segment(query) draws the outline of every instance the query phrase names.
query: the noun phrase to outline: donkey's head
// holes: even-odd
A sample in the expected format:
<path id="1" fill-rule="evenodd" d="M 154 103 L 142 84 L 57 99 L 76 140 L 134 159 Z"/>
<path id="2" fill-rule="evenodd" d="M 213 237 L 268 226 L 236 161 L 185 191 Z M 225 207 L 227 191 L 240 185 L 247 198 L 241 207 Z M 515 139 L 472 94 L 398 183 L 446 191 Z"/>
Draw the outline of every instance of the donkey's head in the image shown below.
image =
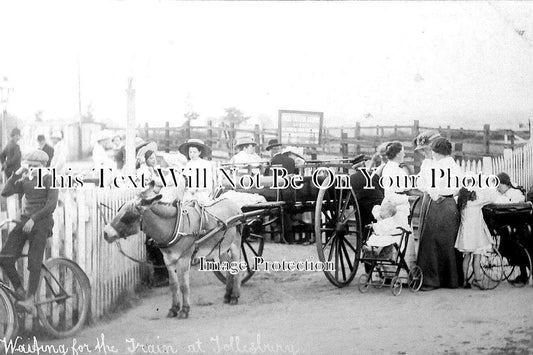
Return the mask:
<path id="1" fill-rule="evenodd" d="M 121 238 L 126 238 L 132 235 L 135 235 L 139 233 L 141 229 L 141 222 L 143 213 L 148 208 L 150 208 L 153 203 L 158 201 L 162 198 L 161 194 L 155 194 L 153 193 L 149 196 L 142 194 L 133 200 L 125 203 L 119 210 L 111 222 L 106 225 L 104 229 L 104 239 L 109 243 Z"/>

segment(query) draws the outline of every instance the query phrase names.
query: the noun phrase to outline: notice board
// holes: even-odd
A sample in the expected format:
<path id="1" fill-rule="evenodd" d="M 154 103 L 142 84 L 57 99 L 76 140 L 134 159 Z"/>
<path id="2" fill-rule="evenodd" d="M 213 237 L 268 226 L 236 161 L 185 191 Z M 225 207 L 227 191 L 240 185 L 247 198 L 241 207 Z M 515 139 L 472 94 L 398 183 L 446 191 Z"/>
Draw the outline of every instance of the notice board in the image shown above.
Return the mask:
<path id="1" fill-rule="evenodd" d="M 307 144 L 312 145 L 317 145 L 321 144 L 322 137 L 323 117 L 323 112 L 300 111 L 290 110 L 279 110 L 279 118 L 278 125 L 280 141 L 284 144 L 289 145 Z"/>

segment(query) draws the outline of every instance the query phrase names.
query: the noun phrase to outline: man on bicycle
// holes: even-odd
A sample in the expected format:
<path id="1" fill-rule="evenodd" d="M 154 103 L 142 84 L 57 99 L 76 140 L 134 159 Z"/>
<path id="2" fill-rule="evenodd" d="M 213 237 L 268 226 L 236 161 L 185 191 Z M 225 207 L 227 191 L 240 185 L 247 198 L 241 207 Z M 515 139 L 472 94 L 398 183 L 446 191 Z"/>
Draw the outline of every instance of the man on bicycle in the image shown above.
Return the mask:
<path id="1" fill-rule="evenodd" d="M 37 291 L 43 256 L 47 242 L 47 238 L 51 236 L 52 228 L 54 223 L 52 215 L 57 205 L 58 197 L 58 190 L 52 187 L 52 175 L 46 170 L 42 171 L 42 178 L 43 188 L 38 188 L 38 168 L 45 167 L 49 157 L 43 150 L 36 150 L 24 156 L 24 164 L 8 180 L 1 193 L 4 198 L 19 192 L 23 195 L 22 204 L 21 221 L 9 234 L 8 239 L 0 253 L 0 265 L 3 269 L 16 290 L 18 304 L 29 311 L 33 310 L 34 304 L 34 296 Z M 29 280 L 29 288 L 27 294 L 22 286 L 20 278 L 15 267 L 15 263 L 22 251 L 27 240 L 29 244 L 28 260 Z M 30 173 L 28 168 L 35 168 Z"/>

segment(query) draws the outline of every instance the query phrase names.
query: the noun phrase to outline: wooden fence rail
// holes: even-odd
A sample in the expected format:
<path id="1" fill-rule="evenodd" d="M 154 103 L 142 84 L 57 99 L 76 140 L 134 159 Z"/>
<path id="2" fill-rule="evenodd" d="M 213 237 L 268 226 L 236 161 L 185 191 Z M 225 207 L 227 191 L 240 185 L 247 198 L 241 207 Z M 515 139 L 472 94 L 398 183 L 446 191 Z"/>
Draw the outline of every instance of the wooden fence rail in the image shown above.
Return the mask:
<path id="1" fill-rule="evenodd" d="M 483 156 L 489 155 L 494 157 L 502 154 L 505 148 L 514 149 L 524 144 L 530 135 L 529 131 L 491 130 L 490 125 L 486 124 L 479 130 L 445 127 L 425 127 L 419 125 L 419 121 L 415 120 L 412 125 L 390 125 L 362 126 L 357 121 L 353 127 L 328 127 L 324 128 L 321 145 L 301 145 L 309 155 L 323 155 L 333 157 L 340 157 L 375 151 L 376 147 L 383 142 L 393 140 L 400 140 L 407 149 L 412 149 L 412 141 L 419 132 L 426 130 L 437 130 L 445 137 L 455 142 L 455 154 L 457 158 L 479 159 Z M 150 127 L 146 124 L 144 128 L 139 128 L 139 133 L 143 138 L 158 141 L 161 150 L 168 151 L 176 150 L 181 143 L 192 137 L 202 139 L 214 150 L 226 151 L 231 155 L 234 151 L 233 147 L 236 137 L 245 136 L 253 136 L 260 147 L 265 148 L 269 139 L 278 138 L 278 129 L 261 129 L 257 124 L 254 129 L 238 129 L 233 125 L 214 125 L 210 120 L 207 126 L 201 127 L 191 126 L 187 124 L 181 127 L 170 127 L 168 121 L 165 127 Z"/>

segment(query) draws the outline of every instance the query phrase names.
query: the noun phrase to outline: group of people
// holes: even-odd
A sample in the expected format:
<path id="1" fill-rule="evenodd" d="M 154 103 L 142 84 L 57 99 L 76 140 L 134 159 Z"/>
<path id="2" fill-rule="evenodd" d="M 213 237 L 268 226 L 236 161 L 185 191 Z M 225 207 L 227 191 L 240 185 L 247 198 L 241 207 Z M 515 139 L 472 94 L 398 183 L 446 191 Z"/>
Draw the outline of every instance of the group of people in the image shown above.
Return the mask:
<path id="1" fill-rule="evenodd" d="M 64 144 L 62 132 L 58 131 L 54 131 L 50 136 L 53 145 L 48 144 L 44 135 L 40 133 L 37 137 L 37 143 L 38 149 L 44 151 L 48 157 L 44 167 L 52 167 L 60 170 L 64 168 L 67 152 Z M 0 162 L 6 178 L 8 178 L 21 167 L 22 159 L 21 148 L 20 150 L 19 142 L 21 138 L 21 131 L 17 128 L 13 128 L 10 134 L 10 139 L 0 154 Z"/>
<path id="2" fill-rule="evenodd" d="M 460 168 L 451 156 L 452 143 L 435 132 L 424 132 L 415 139 L 415 150 L 423 154 L 424 158 L 420 168 L 416 190 L 405 186 L 393 186 L 383 189 L 378 183 L 379 177 L 390 177 L 397 181 L 404 181 L 401 177 L 408 175 L 408 169 L 402 165 L 404 157 L 404 150 L 401 142 L 389 142 L 378 147 L 378 152 L 371 162 L 371 166 L 379 166 L 373 180 L 374 189 L 365 189 L 366 179 L 360 171 L 351 176 L 351 182 L 359 203 L 363 225 L 374 223 L 374 234 L 389 234 L 397 226 L 405 226 L 410 212 L 408 196 L 412 194 L 420 196 L 421 200 L 418 254 L 415 263 L 424 271 L 422 290 L 427 291 L 442 287 L 455 288 L 462 286 L 466 288 L 476 287 L 482 290 L 480 262 L 481 255 L 492 250 L 494 241 L 483 218 L 481 207 L 490 203 L 514 203 L 526 201 L 523 192 L 513 185 L 508 174 L 504 173 L 498 174 L 499 184 L 496 189 L 469 188 L 448 185 L 448 181 L 444 178 L 433 180 L 432 169 L 442 169 L 451 172 L 452 176 L 462 177 Z M 516 283 L 527 282 L 524 274 L 509 282 Z M 473 278 L 469 279 L 472 254 Z M 372 243 L 380 242 L 380 238 L 373 238 Z"/>
<path id="3" fill-rule="evenodd" d="M 215 165 L 207 159 L 211 156 L 211 149 L 201 139 L 192 138 L 181 144 L 178 148 L 179 152 L 185 156 L 187 161 L 183 167 L 184 175 L 191 185 L 186 188 L 165 187 L 158 171 L 157 146 L 156 142 L 145 142 L 139 139 L 136 145 L 137 175 L 145 180 L 145 184 L 153 184 L 152 193 L 161 193 L 164 201 L 169 202 L 180 200 L 185 203 L 194 201 L 204 206 L 214 200 L 216 192 L 216 176 Z M 236 141 L 235 148 L 239 151 L 230 159 L 230 164 L 234 166 L 240 175 L 248 172 L 257 173 L 261 171 L 261 166 L 266 162 L 256 152 L 257 142 L 251 137 L 243 137 Z M 276 139 L 269 141 L 266 151 L 271 152 L 271 160 L 269 166 L 278 166 L 287 169 L 289 174 L 296 173 L 300 157 L 291 152 L 282 150 L 283 145 Z M 154 271 L 154 285 L 162 286 L 168 284 L 168 275 L 163 263 L 162 255 L 158 248 L 147 238 L 147 247 L 148 257 L 156 267 Z M 244 194 L 233 193 L 232 197 L 237 203 L 242 199 Z M 250 194 L 246 194 L 246 199 L 255 197 Z M 271 173 L 269 169 L 264 171 L 266 176 Z M 167 182 L 171 181 L 170 176 Z"/>

